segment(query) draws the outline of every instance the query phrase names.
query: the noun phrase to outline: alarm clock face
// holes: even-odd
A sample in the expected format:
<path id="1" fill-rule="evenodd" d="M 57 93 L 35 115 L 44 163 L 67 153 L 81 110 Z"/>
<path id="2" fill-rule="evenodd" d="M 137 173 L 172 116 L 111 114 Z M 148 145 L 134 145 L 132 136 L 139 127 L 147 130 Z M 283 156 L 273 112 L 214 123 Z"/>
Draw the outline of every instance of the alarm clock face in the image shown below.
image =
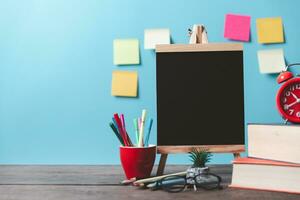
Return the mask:
<path id="1" fill-rule="evenodd" d="M 278 92 L 277 97 L 277 106 L 280 113 L 284 118 L 291 122 L 298 123 L 300 123 L 300 78 L 298 77 L 289 80 L 282 85 Z"/>

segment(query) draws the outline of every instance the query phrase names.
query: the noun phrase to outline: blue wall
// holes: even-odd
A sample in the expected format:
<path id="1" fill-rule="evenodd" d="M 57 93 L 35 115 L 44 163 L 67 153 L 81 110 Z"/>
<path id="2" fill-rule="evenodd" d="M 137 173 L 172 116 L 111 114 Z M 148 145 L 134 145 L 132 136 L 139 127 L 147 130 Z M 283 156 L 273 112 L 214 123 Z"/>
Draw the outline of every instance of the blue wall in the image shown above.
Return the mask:
<path id="1" fill-rule="evenodd" d="M 196 23 L 202 23 L 207 26 L 210 42 L 224 42 L 223 34 L 225 13 L 233 13 L 251 15 L 251 42 L 245 44 L 245 94 L 246 122 L 282 122 L 275 108 L 275 94 L 278 87 L 273 76 L 259 74 L 256 54 L 256 50 L 280 47 L 284 48 L 287 62 L 299 62 L 300 32 L 299 22 L 300 16 L 300 1 L 262 0 L 247 1 L 227 0 L 211 0 L 207 1 L 193 0 L 188 1 L 180 0 L 154 0 L 150 1 L 132 0 L 31 0 L 24 1 L 16 0 L 2 1 L 0 6 L 0 163 L 14 164 L 98 164 L 119 163 L 118 143 L 108 126 L 108 122 L 114 112 L 123 112 L 130 119 L 140 114 L 142 108 L 148 108 L 151 116 L 156 117 L 155 88 L 155 52 L 143 49 L 143 32 L 145 28 L 171 28 L 173 43 L 188 43 L 187 28 Z M 139 71 L 139 99 L 118 98 L 110 96 L 111 82 L 111 72 L 116 69 L 133 69 Z M 139 38 L 141 51 L 141 66 L 115 67 L 112 62 L 112 42 L 114 38 L 128 38 Z M 269 45 L 261 45 L 257 43 L 255 21 L 257 17 L 282 16 L 286 40 L 285 44 Z M 216 155 L 213 163 L 228 163 L 232 159 L 232 155 Z M 189 159 L 185 156 L 170 156 L 170 163 L 186 163 Z M 151 141 L 155 142 L 156 138 L 152 136 Z M 155 123 L 153 132 L 157 132 Z"/>

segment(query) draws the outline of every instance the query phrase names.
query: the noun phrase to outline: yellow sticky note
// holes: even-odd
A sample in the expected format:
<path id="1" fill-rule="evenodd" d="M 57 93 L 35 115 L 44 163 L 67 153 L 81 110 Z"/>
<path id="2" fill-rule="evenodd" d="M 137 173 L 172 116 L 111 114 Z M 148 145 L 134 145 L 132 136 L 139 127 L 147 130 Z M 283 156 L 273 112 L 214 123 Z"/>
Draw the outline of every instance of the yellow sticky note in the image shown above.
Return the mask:
<path id="1" fill-rule="evenodd" d="M 274 18 L 261 18 L 256 20 L 257 29 L 258 41 L 260 43 L 280 43 L 284 42 L 283 28 L 282 21 L 281 17 L 276 17 Z"/>
<path id="2" fill-rule="evenodd" d="M 114 96 L 119 96 L 136 97 L 137 95 L 138 75 L 137 71 L 113 71 L 112 76 L 112 85 L 111 94 Z"/>
<path id="3" fill-rule="evenodd" d="M 123 65 L 138 64 L 140 63 L 139 48 L 139 43 L 138 39 L 115 39 L 113 42 L 113 51 L 114 57 L 113 61 L 115 65 Z"/>

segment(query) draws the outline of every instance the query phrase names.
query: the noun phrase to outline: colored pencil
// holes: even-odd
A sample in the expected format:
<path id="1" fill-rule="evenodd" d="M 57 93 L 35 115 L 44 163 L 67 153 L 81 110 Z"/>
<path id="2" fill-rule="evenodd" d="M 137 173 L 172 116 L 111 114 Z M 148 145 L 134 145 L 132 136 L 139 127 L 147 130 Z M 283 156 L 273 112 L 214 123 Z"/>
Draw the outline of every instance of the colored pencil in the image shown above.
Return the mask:
<path id="1" fill-rule="evenodd" d="M 149 121 L 148 126 L 148 130 L 146 131 L 148 131 L 146 136 L 145 143 L 146 148 L 149 144 L 149 142 L 150 134 L 153 122 L 153 121 L 152 117 Z"/>
<path id="2" fill-rule="evenodd" d="M 140 129 L 139 142 L 138 146 L 141 147 L 143 147 L 144 133 L 144 125 L 146 117 L 146 111 L 144 108 L 142 111 L 141 125 Z"/>
<path id="3" fill-rule="evenodd" d="M 124 142 L 120 134 L 118 133 L 117 129 L 113 123 L 112 122 L 108 124 L 110 125 L 110 126 L 113 131 L 119 140 L 122 145 L 124 146 Z"/>

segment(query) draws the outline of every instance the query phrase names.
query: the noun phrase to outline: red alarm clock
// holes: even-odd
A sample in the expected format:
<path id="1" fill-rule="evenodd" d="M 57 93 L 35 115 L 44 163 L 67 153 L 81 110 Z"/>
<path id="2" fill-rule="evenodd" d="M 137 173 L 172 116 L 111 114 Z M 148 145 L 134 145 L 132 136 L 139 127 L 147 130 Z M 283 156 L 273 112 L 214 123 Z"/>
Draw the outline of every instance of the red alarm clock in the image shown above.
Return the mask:
<path id="1" fill-rule="evenodd" d="M 286 68 L 280 74 L 277 79 L 277 81 L 279 84 L 283 83 L 279 90 L 278 91 L 276 98 L 276 102 L 278 110 L 282 117 L 287 121 L 295 123 L 300 123 L 300 76 L 298 76 L 294 77 L 294 76 L 291 72 L 287 71 L 289 67 L 296 65 L 300 65 L 300 63 L 296 63 L 286 66 Z"/>

